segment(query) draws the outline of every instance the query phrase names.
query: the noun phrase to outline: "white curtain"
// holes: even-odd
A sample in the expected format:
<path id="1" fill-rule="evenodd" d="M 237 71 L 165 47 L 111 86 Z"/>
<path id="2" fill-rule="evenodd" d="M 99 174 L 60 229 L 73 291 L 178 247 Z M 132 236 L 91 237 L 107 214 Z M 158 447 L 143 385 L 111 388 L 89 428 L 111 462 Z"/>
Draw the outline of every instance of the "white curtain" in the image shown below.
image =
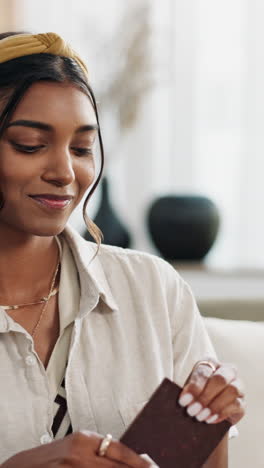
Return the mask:
<path id="1" fill-rule="evenodd" d="M 233 266 L 260 267 L 264 265 L 262 246 L 264 227 L 262 208 L 263 193 L 264 141 L 263 137 L 264 115 L 264 95 L 263 36 L 264 4 L 262 0 L 156 0 L 140 0 L 150 6 L 149 12 L 152 28 L 151 44 L 152 72 L 156 84 L 147 93 L 141 107 L 141 112 L 134 129 L 118 140 L 111 139 L 111 117 L 105 120 L 106 151 L 109 161 L 107 170 L 112 182 L 112 200 L 119 214 L 133 234 L 135 248 L 154 251 L 146 229 L 146 211 L 153 198 L 169 193 L 182 193 L 203 194 L 213 199 L 219 207 L 221 215 L 221 230 L 217 241 L 208 257 L 208 262 L 216 266 Z M 76 0 L 46 0 L 45 4 L 31 0 L 19 0 L 19 26 L 39 31 L 54 30 L 62 34 L 80 50 L 89 63 L 93 83 L 97 89 L 111 76 L 113 63 L 108 56 L 98 56 L 98 50 L 111 39 L 119 23 L 123 12 L 136 7 L 136 0 L 97 0 L 97 2 Z M 99 198 L 98 194 L 90 210 L 95 211 Z M 73 217 L 73 223 L 79 226 L 79 214 Z"/>
<path id="2" fill-rule="evenodd" d="M 208 262 L 216 266 L 245 267 L 264 267 L 264 257 L 262 246 L 264 234 L 264 219 L 262 207 L 264 196 L 263 178 L 264 162 L 264 85 L 263 39 L 264 3 L 260 0 L 224 0 L 220 2 L 213 0 L 171 0 L 163 3 L 162 9 L 158 0 L 154 3 L 156 11 L 156 24 L 161 46 L 158 52 L 160 58 L 164 53 L 169 60 L 168 67 L 171 78 L 169 86 L 165 86 L 156 103 L 156 115 L 159 122 L 165 122 L 163 136 L 167 135 L 166 150 L 166 175 L 163 168 L 162 132 L 156 133 L 159 139 L 156 177 L 164 181 L 155 184 L 155 188 L 173 192 L 205 194 L 214 200 L 219 208 L 221 216 L 221 229 L 217 242 L 208 257 Z M 166 106 L 165 101 L 167 105 L 166 119 L 160 119 L 159 108 L 163 112 Z"/>
<path id="3" fill-rule="evenodd" d="M 258 72 L 263 76 L 262 52 L 256 41 L 256 34 L 263 38 L 263 2 L 256 0 L 225 0 L 221 2 L 201 0 L 196 3 L 197 15 L 195 94 L 195 126 L 194 137 L 195 171 L 198 186 L 216 199 L 222 214 L 222 232 L 214 252 L 215 260 L 219 263 L 243 266 L 263 266 L 262 242 L 264 231 L 264 219 L 262 215 L 262 203 L 263 195 L 262 172 L 264 164 L 260 157 L 263 147 L 260 129 L 264 122 L 259 119 L 260 102 L 264 95 L 263 86 L 257 78 Z M 256 133 L 256 123 L 259 127 L 259 139 Z"/>

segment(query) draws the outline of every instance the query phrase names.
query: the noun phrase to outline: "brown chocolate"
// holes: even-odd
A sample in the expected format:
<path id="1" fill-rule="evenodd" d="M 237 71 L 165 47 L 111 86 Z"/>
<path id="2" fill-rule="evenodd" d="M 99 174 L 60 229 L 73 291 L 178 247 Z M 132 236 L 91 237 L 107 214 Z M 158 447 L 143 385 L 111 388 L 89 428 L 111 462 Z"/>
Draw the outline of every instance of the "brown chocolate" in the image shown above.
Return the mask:
<path id="1" fill-rule="evenodd" d="M 164 379 L 147 403 L 128 428 L 121 438 L 121 442 L 125 444 L 139 454 L 146 453 L 162 468 L 201 468 L 209 456 L 213 452 L 232 424 L 226 421 L 216 424 L 207 424 L 204 422 L 200 422 L 186 414 L 186 409 L 180 406 L 178 402 L 179 396 L 182 389 L 176 384 L 168 379 Z"/>

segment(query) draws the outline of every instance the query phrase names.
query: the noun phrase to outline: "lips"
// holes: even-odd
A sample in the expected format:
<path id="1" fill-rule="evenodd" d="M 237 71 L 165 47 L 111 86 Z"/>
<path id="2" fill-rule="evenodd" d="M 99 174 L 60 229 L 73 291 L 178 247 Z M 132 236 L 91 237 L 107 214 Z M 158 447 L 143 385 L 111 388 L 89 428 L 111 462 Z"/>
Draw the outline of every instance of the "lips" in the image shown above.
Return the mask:
<path id="1" fill-rule="evenodd" d="M 38 203 L 49 208 L 54 209 L 62 209 L 67 207 L 71 202 L 73 198 L 73 196 L 69 195 L 65 195 L 45 194 L 40 194 L 36 195 L 29 195 L 29 197 Z"/>

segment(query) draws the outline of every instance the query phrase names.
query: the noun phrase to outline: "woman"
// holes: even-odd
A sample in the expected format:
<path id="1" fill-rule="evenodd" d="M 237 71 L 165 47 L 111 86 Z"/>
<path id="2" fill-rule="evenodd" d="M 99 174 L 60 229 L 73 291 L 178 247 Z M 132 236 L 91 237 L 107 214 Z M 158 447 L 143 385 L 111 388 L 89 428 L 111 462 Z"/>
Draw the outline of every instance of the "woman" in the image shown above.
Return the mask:
<path id="1" fill-rule="evenodd" d="M 101 234 L 85 213 L 87 202 L 99 182 L 103 164 L 103 150 L 95 100 L 88 82 L 86 66 L 80 58 L 60 37 L 53 33 L 34 35 L 22 33 L 7 33 L 0 36 L 0 177 L 1 199 L 0 222 L 0 337 L 1 376 L 0 399 L 0 461 L 2 468 L 28 468 L 64 466 L 93 467 L 149 467 L 150 463 L 116 441 L 164 377 L 169 377 L 184 387 L 179 401 L 191 417 L 214 425 L 227 418 L 234 425 L 244 414 L 243 392 L 233 366 L 221 364 L 217 361 L 191 293 L 187 285 L 166 262 L 150 255 L 103 245 L 99 249 L 83 239 L 66 224 L 71 213 L 81 201 L 87 189 L 92 187 L 83 207 L 85 220 L 99 247 Z M 227 441 L 225 437 L 205 466 L 227 467 Z M 95 176 L 94 147 L 98 135 L 102 160 L 99 176 Z M 103 436 L 109 432 L 114 438 Z"/>

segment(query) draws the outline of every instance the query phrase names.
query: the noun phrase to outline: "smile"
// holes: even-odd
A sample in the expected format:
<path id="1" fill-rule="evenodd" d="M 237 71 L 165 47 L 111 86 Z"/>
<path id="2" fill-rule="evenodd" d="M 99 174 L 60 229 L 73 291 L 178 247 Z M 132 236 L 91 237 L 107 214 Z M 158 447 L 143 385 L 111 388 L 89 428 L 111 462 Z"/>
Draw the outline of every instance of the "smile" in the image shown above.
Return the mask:
<path id="1" fill-rule="evenodd" d="M 60 210 L 64 209 L 72 202 L 72 198 L 68 198 L 66 199 L 55 197 L 53 198 L 49 196 L 50 197 L 40 196 L 28 196 L 37 203 L 53 210 Z"/>

